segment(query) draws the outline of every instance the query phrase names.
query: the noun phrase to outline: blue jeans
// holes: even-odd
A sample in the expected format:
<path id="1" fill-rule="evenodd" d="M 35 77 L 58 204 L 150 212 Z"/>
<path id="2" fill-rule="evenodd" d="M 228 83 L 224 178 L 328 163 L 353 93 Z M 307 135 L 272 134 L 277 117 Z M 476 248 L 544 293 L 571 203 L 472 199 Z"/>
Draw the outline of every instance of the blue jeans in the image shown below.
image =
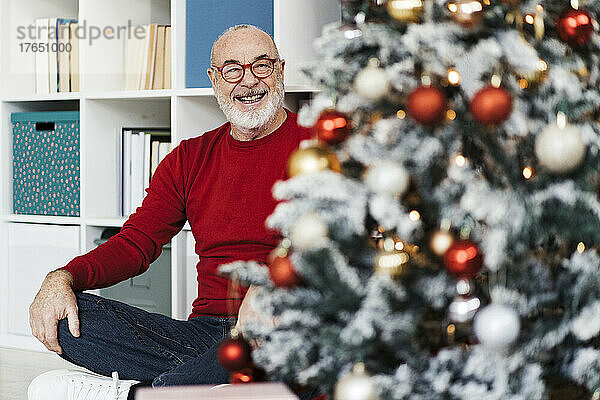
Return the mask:
<path id="1" fill-rule="evenodd" d="M 229 383 L 230 373 L 223 368 L 216 357 L 219 343 L 228 336 L 231 325 L 236 319 L 228 318 L 204 316 L 185 321 L 176 320 L 160 314 L 151 313 L 123 303 L 91 294 L 76 292 L 80 324 L 80 337 L 76 338 L 72 336 L 68 328 L 67 318 L 58 322 L 58 339 L 63 351 L 61 357 L 72 363 L 102 375 L 110 376 L 113 371 L 118 371 L 120 379 L 137 380 L 154 387 L 167 386 Z M 309 400 L 319 394 L 316 388 L 297 394 L 301 400 Z"/>
<path id="2" fill-rule="evenodd" d="M 220 343 L 229 333 L 232 319 L 220 317 L 199 317 L 186 321 L 175 320 L 160 314 L 150 313 L 123 303 L 87 293 L 76 293 L 80 324 L 80 337 L 76 338 L 70 334 L 66 318 L 60 321 L 58 327 L 58 339 L 64 353 L 60 356 L 70 362 L 109 377 L 113 371 L 118 371 L 120 379 L 137 380 L 155 386 L 228 383 L 231 375 L 218 363 L 217 350 Z"/>

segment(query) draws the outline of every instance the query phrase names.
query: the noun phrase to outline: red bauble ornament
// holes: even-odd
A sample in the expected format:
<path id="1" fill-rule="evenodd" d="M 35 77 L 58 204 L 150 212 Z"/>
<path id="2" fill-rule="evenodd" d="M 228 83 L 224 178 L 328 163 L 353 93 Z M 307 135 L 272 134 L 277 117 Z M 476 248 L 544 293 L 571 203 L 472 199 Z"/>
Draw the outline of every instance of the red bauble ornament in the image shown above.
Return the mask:
<path id="1" fill-rule="evenodd" d="M 454 242 L 446 252 L 444 256 L 444 263 L 446 268 L 449 273 L 461 279 L 469 279 L 473 277 L 481 270 L 483 263 L 483 256 L 481 253 L 477 244 L 469 240 L 459 240 Z"/>
<path id="2" fill-rule="evenodd" d="M 346 115 L 340 112 L 334 110 L 332 111 L 326 111 L 321 114 L 313 127 L 313 135 L 323 142 L 330 144 L 336 144 L 340 143 L 346 139 L 350 132 L 351 126 L 351 122 Z"/>
<path id="3" fill-rule="evenodd" d="M 237 339 L 231 338 L 225 339 L 220 345 L 218 349 L 218 358 L 222 366 L 229 371 L 232 372 L 241 370 L 245 368 L 249 368 L 252 364 L 251 352 L 251 348 L 248 342 L 239 336 Z"/>
<path id="4" fill-rule="evenodd" d="M 421 86 L 411 92 L 407 100 L 407 110 L 409 115 L 418 122 L 426 125 L 435 123 L 441 120 L 447 108 L 447 99 L 443 92 L 435 87 Z"/>
<path id="5" fill-rule="evenodd" d="M 585 10 L 579 9 L 568 9 L 562 13 L 556 23 L 556 27 L 559 37 L 565 42 L 572 46 L 581 46 L 585 44 L 593 34 L 592 18 Z"/>
<path id="6" fill-rule="evenodd" d="M 297 286 L 301 283 L 300 277 L 296 273 L 289 257 L 290 255 L 282 256 L 273 253 L 270 257 L 269 271 L 271 279 L 276 286 L 289 288 Z"/>
<path id="7" fill-rule="evenodd" d="M 475 120 L 482 124 L 498 124 L 504 122 L 510 115 L 512 111 L 512 100 L 509 94 L 504 89 L 491 86 L 487 86 L 477 92 L 471 102 L 471 112 Z"/>

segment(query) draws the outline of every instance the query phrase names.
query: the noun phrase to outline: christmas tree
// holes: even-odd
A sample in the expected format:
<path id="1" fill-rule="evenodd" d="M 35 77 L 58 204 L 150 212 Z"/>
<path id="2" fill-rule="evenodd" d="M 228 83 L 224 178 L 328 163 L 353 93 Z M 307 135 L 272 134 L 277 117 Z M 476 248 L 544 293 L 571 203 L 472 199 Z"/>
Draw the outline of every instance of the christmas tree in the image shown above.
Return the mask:
<path id="1" fill-rule="evenodd" d="M 254 301 L 255 308 L 278 321 L 273 328 L 249 323 L 244 332 L 246 339 L 258 339 L 261 345 L 252 352 L 252 359 L 272 380 L 282 380 L 295 388 L 317 386 L 332 399 L 497 399 L 600 398 L 600 154 L 600 38 L 595 17 L 600 16 L 600 1 L 460 0 L 342 0 L 343 23 L 327 26 L 315 44 L 320 58 L 304 70 L 320 90 L 298 116 L 301 124 L 313 127 L 315 139 L 306 143 L 289 158 L 289 180 L 278 182 L 272 192 L 281 202 L 266 223 L 285 237 L 267 266 L 252 262 L 235 262 L 220 269 L 240 282 L 266 287 Z"/>

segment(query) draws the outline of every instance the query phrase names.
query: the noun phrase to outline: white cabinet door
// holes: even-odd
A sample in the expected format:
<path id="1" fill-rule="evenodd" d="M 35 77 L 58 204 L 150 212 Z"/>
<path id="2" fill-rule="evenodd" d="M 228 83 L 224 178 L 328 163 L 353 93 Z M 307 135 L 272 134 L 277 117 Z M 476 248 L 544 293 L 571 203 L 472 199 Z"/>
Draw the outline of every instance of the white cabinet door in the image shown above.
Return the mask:
<path id="1" fill-rule="evenodd" d="M 68 226 L 21 223 L 9 223 L 8 229 L 8 334 L 30 336 L 28 309 L 46 274 L 50 271 L 66 265 L 70 260 L 79 255 L 79 226 Z"/>

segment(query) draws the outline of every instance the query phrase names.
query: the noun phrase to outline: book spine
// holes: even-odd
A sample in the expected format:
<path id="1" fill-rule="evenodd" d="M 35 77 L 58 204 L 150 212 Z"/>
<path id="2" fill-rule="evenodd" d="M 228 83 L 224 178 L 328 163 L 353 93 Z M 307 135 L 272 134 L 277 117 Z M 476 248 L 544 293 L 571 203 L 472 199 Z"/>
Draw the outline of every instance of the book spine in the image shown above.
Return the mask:
<path id="1" fill-rule="evenodd" d="M 147 90 L 152 88 L 153 74 L 154 64 L 154 60 L 156 52 L 156 32 L 157 24 L 150 24 L 149 36 L 148 41 L 148 51 L 146 59 L 143 61 L 146 63 L 145 72 L 144 85 L 142 89 Z"/>
<path id="2" fill-rule="evenodd" d="M 143 180 L 143 165 L 144 149 L 143 134 L 134 131 L 132 141 L 132 197 L 131 212 L 134 213 L 137 207 L 141 205 L 143 198 L 144 181 Z"/>
<path id="3" fill-rule="evenodd" d="M 58 92 L 58 50 L 57 46 L 58 32 L 58 18 L 50 18 L 48 24 L 48 33 L 47 48 L 49 83 L 49 89 L 50 93 L 54 93 Z"/>
<path id="4" fill-rule="evenodd" d="M 69 24 L 70 32 L 71 53 L 70 56 L 70 88 L 72 92 L 80 92 L 79 62 L 79 45 L 78 28 L 79 26 L 77 22 Z"/>
<path id="5" fill-rule="evenodd" d="M 171 73 L 172 68 L 171 57 L 172 53 L 171 40 L 171 35 L 172 30 L 170 26 L 167 26 L 165 30 L 165 52 L 164 59 L 165 57 L 164 70 L 163 85 L 165 89 L 171 89 L 172 85 L 171 79 L 172 71 Z"/>
<path id="6" fill-rule="evenodd" d="M 158 155 L 160 141 L 158 140 L 152 140 L 151 149 L 151 179 L 153 177 L 159 162 L 159 153 Z"/>
<path id="7" fill-rule="evenodd" d="M 143 161 L 144 167 L 143 173 L 144 189 L 148 188 L 150 181 L 150 161 L 151 157 L 150 153 L 151 147 L 151 134 L 147 133 L 142 133 L 144 140 L 144 157 Z M 143 194 L 144 199 L 147 193 L 147 192 L 144 190 Z"/>
<path id="8" fill-rule="evenodd" d="M 123 157 L 122 155 L 123 163 L 123 184 L 122 188 L 123 196 L 123 216 L 128 216 L 131 212 L 131 189 L 132 183 L 131 179 L 132 173 L 131 154 L 132 140 L 132 130 L 123 130 Z"/>
<path id="9" fill-rule="evenodd" d="M 164 89 L 164 64 L 165 56 L 164 58 L 165 34 L 165 26 L 157 26 L 156 49 L 156 54 L 154 59 L 153 80 L 152 89 Z"/>
<path id="10" fill-rule="evenodd" d="M 171 143 L 169 142 L 161 142 L 159 146 L 159 164 L 161 163 L 164 158 L 171 150 Z"/>
<path id="11" fill-rule="evenodd" d="M 58 88 L 59 92 L 70 92 L 70 53 L 68 50 L 68 45 L 70 41 L 70 27 L 69 29 L 70 22 L 60 19 L 58 20 L 58 39 L 57 43 L 58 61 Z"/>
<path id="12" fill-rule="evenodd" d="M 137 89 L 140 90 L 144 89 L 146 84 L 147 62 L 149 46 L 150 29 L 150 25 L 143 25 L 144 31 L 143 39 L 139 39 L 140 45 L 139 54 L 139 58 L 136 62 L 138 69 L 138 78 Z"/>

